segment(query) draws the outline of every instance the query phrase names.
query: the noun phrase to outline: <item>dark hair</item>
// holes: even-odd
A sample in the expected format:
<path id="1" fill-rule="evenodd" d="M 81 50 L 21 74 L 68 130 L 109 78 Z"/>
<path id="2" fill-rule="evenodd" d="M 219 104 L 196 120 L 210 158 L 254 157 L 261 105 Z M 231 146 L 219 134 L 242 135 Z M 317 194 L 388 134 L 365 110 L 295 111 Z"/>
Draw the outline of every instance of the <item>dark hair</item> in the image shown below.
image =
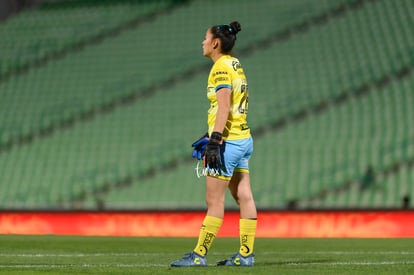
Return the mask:
<path id="1" fill-rule="evenodd" d="M 214 38 L 216 38 L 220 39 L 221 43 L 221 48 L 222 52 L 226 54 L 231 52 L 231 51 L 234 46 L 236 39 L 236 35 L 240 30 L 241 32 L 241 26 L 239 22 L 235 21 L 227 25 L 216 25 L 210 28 L 211 33 L 212 33 Z"/>

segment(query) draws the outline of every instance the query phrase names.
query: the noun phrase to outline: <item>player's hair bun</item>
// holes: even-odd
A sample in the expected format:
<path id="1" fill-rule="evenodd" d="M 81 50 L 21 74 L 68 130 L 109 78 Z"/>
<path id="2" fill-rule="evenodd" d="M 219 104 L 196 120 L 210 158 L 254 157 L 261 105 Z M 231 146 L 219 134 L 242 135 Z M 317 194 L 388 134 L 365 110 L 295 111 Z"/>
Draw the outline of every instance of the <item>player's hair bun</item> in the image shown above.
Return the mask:
<path id="1" fill-rule="evenodd" d="M 230 23 L 229 26 L 230 27 L 229 30 L 230 33 L 236 35 L 240 30 L 241 32 L 241 26 L 239 22 L 235 21 L 234 21 Z"/>

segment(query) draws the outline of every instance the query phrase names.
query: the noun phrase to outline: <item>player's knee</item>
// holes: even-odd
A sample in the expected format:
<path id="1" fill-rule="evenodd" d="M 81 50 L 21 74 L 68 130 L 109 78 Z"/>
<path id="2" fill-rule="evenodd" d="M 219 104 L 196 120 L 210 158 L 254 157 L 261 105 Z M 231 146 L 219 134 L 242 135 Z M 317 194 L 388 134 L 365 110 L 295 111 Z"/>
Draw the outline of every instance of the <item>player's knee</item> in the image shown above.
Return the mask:
<path id="1" fill-rule="evenodd" d="M 224 206 L 224 199 L 219 198 L 214 196 L 208 196 L 207 194 L 206 199 L 206 203 L 208 207 L 219 207 Z"/>
<path id="2" fill-rule="evenodd" d="M 235 198 L 237 202 L 238 200 L 238 204 L 245 203 L 249 202 L 253 200 L 253 196 L 251 192 L 249 191 L 239 191 L 236 197 Z"/>

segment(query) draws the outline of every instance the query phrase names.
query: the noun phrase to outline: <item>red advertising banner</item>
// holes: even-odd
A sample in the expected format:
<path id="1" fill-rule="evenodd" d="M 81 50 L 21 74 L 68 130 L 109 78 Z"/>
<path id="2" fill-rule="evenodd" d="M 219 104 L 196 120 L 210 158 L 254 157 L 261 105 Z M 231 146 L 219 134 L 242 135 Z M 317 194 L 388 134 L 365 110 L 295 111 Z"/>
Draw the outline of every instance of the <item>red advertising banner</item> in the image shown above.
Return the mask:
<path id="1" fill-rule="evenodd" d="M 197 237 L 205 212 L 1 212 L 0 217 L 0 234 L 36 234 L 106 236 Z M 302 238 L 408 238 L 414 237 L 414 211 L 370 211 L 342 212 L 338 211 L 328 212 L 266 212 L 259 212 L 258 219 L 257 237 Z M 238 212 L 230 212 L 225 215 L 223 225 L 218 235 L 225 237 L 238 237 L 239 217 Z"/>

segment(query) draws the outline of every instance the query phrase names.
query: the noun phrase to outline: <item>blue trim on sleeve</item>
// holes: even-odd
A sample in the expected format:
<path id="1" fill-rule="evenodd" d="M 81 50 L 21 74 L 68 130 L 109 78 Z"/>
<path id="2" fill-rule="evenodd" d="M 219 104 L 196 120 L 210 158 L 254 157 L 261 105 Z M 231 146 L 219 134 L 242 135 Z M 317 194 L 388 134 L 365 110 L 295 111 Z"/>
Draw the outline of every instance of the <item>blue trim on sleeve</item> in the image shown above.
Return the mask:
<path id="1" fill-rule="evenodd" d="M 216 92 L 221 89 L 224 88 L 229 88 L 231 91 L 232 86 L 227 84 L 221 84 L 223 85 L 219 85 L 215 88 L 215 92 Z"/>

